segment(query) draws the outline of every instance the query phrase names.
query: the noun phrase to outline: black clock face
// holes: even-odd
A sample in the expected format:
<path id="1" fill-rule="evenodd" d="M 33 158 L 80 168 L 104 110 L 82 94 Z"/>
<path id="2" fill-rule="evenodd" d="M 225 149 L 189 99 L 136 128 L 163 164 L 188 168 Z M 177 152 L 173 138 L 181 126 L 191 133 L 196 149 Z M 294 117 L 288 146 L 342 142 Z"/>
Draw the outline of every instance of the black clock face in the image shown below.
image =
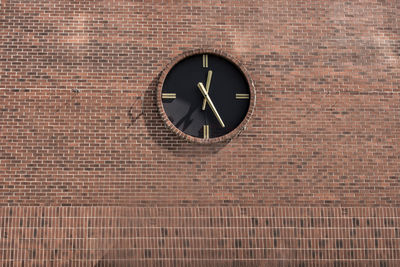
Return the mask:
<path id="1" fill-rule="evenodd" d="M 220 56 L 212 54 L 197 54 L 185 58 L 172 67 L 165 78 L 162 88 L 161 97 L 164 110 L 169 119 L 174 125 L 178 129 L 186 134 L 197 138 L 210 139 L 223 136 L 236 129 L 246 116 L 249 109 L 250 99 L 250 94 L 249 85 L 246 77 L 238 67 L 230 61 Z"/>

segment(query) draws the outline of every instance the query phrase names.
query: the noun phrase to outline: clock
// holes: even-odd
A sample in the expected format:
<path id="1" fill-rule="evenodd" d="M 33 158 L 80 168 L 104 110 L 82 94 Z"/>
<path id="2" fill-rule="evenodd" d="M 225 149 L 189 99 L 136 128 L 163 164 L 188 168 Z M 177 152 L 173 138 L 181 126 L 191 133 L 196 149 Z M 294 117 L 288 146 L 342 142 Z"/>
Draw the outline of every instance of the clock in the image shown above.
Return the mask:
<path id="1" fill-rule="evenodd" d="M 195 50 L 181 55 L 174 59 L 161 74 L 157 90 L 157 101 L 160 113 L 168 128 L 180 136 L 188 140 L 200 143 L 213 143 L 231 139 L 242 131 L 250 118 L 255 103 L 255 92 L 248 74 L 240 62 L 222 52 L 215 50 Z"/>

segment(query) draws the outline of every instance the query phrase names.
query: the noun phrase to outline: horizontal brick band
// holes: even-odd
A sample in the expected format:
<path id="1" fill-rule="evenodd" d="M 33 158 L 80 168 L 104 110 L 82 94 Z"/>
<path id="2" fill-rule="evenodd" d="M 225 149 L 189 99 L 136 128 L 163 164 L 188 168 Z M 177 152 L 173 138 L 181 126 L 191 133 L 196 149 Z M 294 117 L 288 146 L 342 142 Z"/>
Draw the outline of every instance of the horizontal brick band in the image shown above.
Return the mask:
<path id="1" fill-rule="evenodd" d="M 40 263 L 76 265 L 103 265 L 174 266 L 187 264 L 205 266 L 223 264 L 242 263 L 246 266 L 263 266 L 263 264 L 296 263 L 301 264 L 346 262 L 369 263 L 382 263 L 388 266 L 400 263 L 400 208 L 337 208 L 237 207 L 182 207 L 160 208 L 138 207 L 1 207 L 0 212 L 0 263 L 5 264 Z"/>

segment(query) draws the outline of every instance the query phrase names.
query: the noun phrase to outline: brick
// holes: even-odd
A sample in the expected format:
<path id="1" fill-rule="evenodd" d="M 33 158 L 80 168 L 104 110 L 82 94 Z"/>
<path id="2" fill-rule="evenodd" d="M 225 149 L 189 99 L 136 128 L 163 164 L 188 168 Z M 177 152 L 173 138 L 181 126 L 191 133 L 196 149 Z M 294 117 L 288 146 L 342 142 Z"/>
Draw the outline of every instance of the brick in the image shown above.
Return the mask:
<path id="1" fill-rule="evenodd" d="M 192 266 L 265 266 L 320 265 L 395 266 L 399 264 L 399 207 L 400 201 L 399 145 L 400 54 L 399 1 L 257 1 L 166 1 L 40 1 L 0 0 L 0 265 L 7 265 Z M 219 51 L 235 60 L 253 81 L 256 98 L 254 110 L 245 130 L 228 142 L 200 145 L 181 138 L 167 128 L 157 108 L 157 90 L 163 71 L 173 60 L 200 51 Z"/>

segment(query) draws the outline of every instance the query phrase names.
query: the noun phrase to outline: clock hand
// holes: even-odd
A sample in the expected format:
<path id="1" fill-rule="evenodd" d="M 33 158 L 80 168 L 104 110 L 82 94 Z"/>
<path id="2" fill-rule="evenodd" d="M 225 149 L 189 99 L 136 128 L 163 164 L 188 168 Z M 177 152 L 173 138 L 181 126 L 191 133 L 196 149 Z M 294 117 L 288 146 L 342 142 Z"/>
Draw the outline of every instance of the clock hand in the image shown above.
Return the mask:
<path id="1" fill-rule="evenodd" d="M 209 90 L 211 81 L 212 74 L 212 70 L 209 70 L 208 73 L 206 84 L 206 91 L 208 94 Z M 204 98 L 203 101 L 202 110 L 205 110 L 207 101 L 206 102 L 206 98 Z"/>
<path id="2" fill-rule="evenodd" d="M 199 82 L 197 85 L 204 97 L 208 103 L 210 107 L 217 119 L 221 125 L 222 127 L 226 127 L 225 126 L 215 107 L 205 88 L 204 87 L 203 83 Z"/>

